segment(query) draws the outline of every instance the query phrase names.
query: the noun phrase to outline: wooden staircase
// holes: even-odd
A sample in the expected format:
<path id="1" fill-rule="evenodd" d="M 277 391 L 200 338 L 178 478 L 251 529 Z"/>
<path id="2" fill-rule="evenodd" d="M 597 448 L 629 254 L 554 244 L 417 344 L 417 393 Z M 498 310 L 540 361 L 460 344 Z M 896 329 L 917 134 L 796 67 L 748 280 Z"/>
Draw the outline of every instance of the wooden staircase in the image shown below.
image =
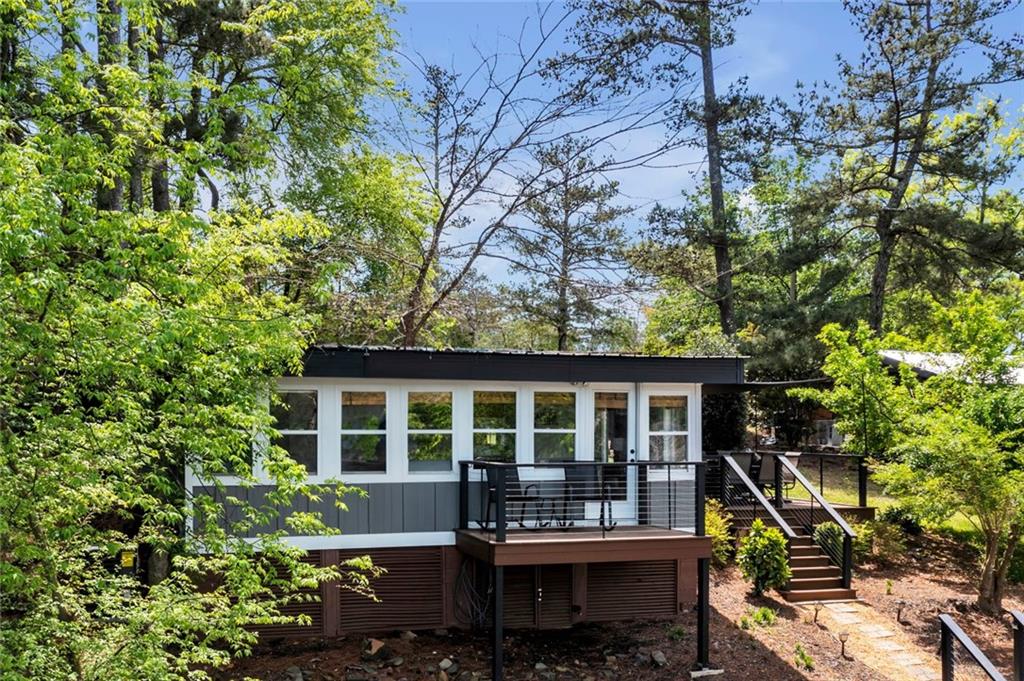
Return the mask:
<path id="1" fill-rule="evenodd" d="M 781 590 L 783 597 L 790 602 L 801 602 L 851 600 L 857 599 L 856 589 L 843 587 L 842 569 L 834 565 L 824 550 L 817 546 L 804 527 L 800 526 L 793 512 L 782 508 L 779 513 L 798 536 L 790 540 L 789 553 L 792 577 L 788 585 Z M 749 527 L 736 527 L 734 522 L 733 532 L 738 537 L 743 536 L 749 531 Z M 777 525 L 770 520 L 765 523 L 771 527 Z"/>

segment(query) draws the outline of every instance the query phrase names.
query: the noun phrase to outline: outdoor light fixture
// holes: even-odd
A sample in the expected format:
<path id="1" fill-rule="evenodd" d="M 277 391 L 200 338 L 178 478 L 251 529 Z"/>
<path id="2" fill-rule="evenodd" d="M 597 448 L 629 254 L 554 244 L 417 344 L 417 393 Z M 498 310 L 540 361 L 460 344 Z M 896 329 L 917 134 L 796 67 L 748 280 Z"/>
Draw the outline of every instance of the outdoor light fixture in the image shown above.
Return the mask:
<path id="1" fill-rule="evenodd" d="M 814 603 L 814 623 L 817 624 L 818 622 L 818 617 L 820 612 L 824 606 L 822 602 L 818 601 Z"/>
<path id="2" fill-rule="evenodd" d="M 897 601 L 897 612 L 896 619 L 897 623 L 902 624 L 901 615 L 902 615 L 902 611 L 906 604 L 905 600 L 901 599 Z"/>
<path id="3" fill-rule="evenodd" d="M 847 641 L 849 637 L 849 633 L 847 631 L 843 631 L 838 634 L 839 639 L 841 643 L 841 657 L 844 659 L 848 659 L 845 652 L 845 646 Z"/>

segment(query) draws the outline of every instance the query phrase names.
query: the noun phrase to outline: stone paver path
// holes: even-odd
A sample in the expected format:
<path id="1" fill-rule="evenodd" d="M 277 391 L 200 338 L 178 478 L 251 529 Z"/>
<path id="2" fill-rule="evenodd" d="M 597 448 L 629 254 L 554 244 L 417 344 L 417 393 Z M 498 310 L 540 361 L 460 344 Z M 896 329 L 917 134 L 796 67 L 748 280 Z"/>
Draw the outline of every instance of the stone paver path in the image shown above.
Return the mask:
<path id="1" fill-rule="evenodd" d="M 894 681 L 936 681 L 942 677 L 938 659 L 933 651 L 922 650 L 903 630 L 901 626 L 890 617 L 878 612 L 863 602 L 825 603 L 818 616 L 818 624 L 829 630 L 837 640 L 841 632 L 850 634 L 846 646 L 847 654 Z M 806 603 L 799 606 L 810 620 L 814 617 L 814 603 Z"/>

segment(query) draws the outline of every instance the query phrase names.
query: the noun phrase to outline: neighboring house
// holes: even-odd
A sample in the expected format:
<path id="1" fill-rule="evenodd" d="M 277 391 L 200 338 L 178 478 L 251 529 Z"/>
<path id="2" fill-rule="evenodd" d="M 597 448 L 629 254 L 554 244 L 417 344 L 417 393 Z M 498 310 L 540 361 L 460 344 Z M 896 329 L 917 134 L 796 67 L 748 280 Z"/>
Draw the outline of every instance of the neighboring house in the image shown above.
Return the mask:
<path id="1" fill-rule="evenodd" d="M 710 541 L 702 535 L 701 427 L 701 402 L 704 391 L 735 389 L 744 382 L 742 357 L 694 358 L 587 353 L 410 349 L 319 346 L 308 353 L 303 376 L 279 379 L 279 391 L 287 408 L 276 412 L 283 446 L 306 466 L 312 480 L 339 479 L 367 490 L 367 498 L 347 497 L 348 511 L 339 511 L 331 498 L 299 508 L 319 512 L 342 534 L 288 538 L 322 565 L 365 553 L 389 572 L 375 582 L 379 603 L 325 585 L 319 602 L 294 607 L 312 616 L 312 626 L 269 629 L 271 635 L 333 635 L 350 632 L 484 625 L 493 614 L 495 591 L 506 627 L 565 627 L 577 622 L 673 616 L 697 603 L 700 569 L 710 554 Z M 226 493 L 259 504 L 268 487 L 245 488 L 225 477 Z M 216 488 L 189 475 L 188 486 L 197 494 L 218 494 Z M 514 464 L 518 466 L 468 465 L 471 460 Z"/>
<path id="2" fill-rule="evenodd" d="M 936 375 L 940 375 L 957 369 L 963 364 L 964 358 L 962 354 L 949 352 L 933 352 L 890 350 L 881 350 L 879 353 L 885 365 L 894 369 L 902 365 L 907 365 L 915 374 L 922 381 Z M 1024 385 L 1024 368 L 1013 369 L 1009 379 L 1010 382 L 1019 385 Z"/>

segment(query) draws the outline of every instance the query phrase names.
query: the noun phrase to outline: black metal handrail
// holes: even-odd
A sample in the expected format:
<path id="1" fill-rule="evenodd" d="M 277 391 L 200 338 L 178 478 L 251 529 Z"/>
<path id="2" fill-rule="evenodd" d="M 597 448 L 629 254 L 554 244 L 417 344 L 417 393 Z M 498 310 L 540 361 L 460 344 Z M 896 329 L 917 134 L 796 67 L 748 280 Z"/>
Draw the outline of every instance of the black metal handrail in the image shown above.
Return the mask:
<path id="1" fill-rule="evenodd" d="M 793 477 L 794 481 L 802 486 L 810 497 L 809 507 L 792 506 L 792 512 L 803 521 L 804 528 L 813 538 L 814 530 L 819 524 L 815 510 L 815 501 L 831 522 L 839 526 L 843 533 L 843 542 L 840 552 L 833 546 L 818 545 L 829 555 L 830 560 L 842 570 L 843 588 L 850 588 L 852 580 L 852 543 L 857 534 L 845 520 L 820 494 L 797 467 L 783 454 L 773 453 L 776 474 L 775 487 L 777 499 L 781 492 L 781 474 L 784 467 Z"/>
<path id="2" fill-rule="evenodd" d="M 1011 611 L 1014 645 L 1014 681 L 1024 681 L 1024 612 L 1018 611 Z"/>
<path id="3" fill-rule="evenodd" d="M 942 681 L 954 681 L 955 675 L 955 654 L 954 643 L 959 642 L 975 662 L 988 676 L 993 681 L 1006 681 L 1005 676 L 997 670 L 989 659 L 974 643 L 971 639 L 948 614 L 940 614 L 940 655 L 942 671 Z"/>
<path id="4" fill-rule="evenodd" d="M 823 497 L 827 496 L 826 481 L 824 466 L 825 461 L 837 462 L 850 461 L 856 464 L 858 507 L 868 507 L 868 482 L 869 476 L 868 457 L 861 453 L 827 452 L 807 450 L 800 450 L 801 461 L 814 458 L 817 462 L 817 473 L 818 481 L 817 488 Z M 762 456 L 785 454 L 781 451 L 757 449 L 756 453 Z M 810 467 L 814 467 L 813 462 Z"/>
<path id="5" fill-rule="evenodd" d="M 795 539 L 797 535 L 776 509 L 765 497 L 749 477 L 741 468 L 731 455 L 724 454 L 719 458 L 729 468 L 721 467 L 721 500 L 724 505 L 729 508 L 734 517 L 742 519 L 743 512 L 738 510 L 739 505 L 734 495 L 732 486 L 729 482 L 730 473 L 739 481 L 752 504 L 753 509 L 750 520 L 757 519 L 758 507 L 765 512 L 789 540 Z"/>
<path id="6" fill-rule="evenodd" d="M 486 532 L 493 532 L 495 541 L 506 542 L 511 521 L 524 530 L 540 530 L 600 527 L 603 536 L 621 524 L 677 529 L 682 504 L 683 517 L 689 518 L 688 502 L 679 496 L 681 487 L 687 492 L 693 487 L 693 522 L 695 535 L 704 536 L 704 463 L 695 461 L 677 462 L 649 461 L 612 462 L 591 462 L 583 461 L 520 463 L 473 460 L 460 462 L 459 503 L 459 529 L 468 530 L 473 522 Z M 481 515 L 471 519 L 471 486 L 474 482 L 480 486 Z M 564 471 L 563 478 L 520 478 L 520 471 Z M 586 509 L 587 503 L 599 505 L 599 518 L 593 518 Z M 471 480 L 470 470 L 484 471 L 486 480 Z M 679 468 L 687 471 L 690 475 L 679 475 Z"/>

